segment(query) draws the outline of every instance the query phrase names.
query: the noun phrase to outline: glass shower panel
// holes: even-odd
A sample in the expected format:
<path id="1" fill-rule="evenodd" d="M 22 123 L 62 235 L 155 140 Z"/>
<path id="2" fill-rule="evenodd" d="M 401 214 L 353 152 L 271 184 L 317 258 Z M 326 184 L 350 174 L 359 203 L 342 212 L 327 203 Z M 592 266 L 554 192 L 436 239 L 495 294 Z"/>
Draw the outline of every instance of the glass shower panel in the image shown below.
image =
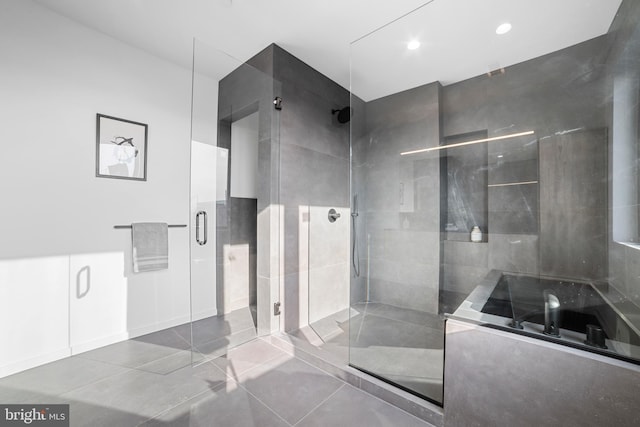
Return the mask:
<path id="1" fill-rule="evenodd" d="M 438 151 L 404 154 L 418 148 L 440 146 L 440 100 L 441 86 L 436 82 L 406 91 L 399 90 L 407 81 L 401 70 L 414 67 L 410 56 L 398 50 L 398 36 L 405 37 L 405 27 L 415 20 L 419 26 L 421 20 L 414 17 L 398 20 L 352 44 L 351 104 L 354 109 L 365 113 L 352 118 L 351 139 L 351 189 L 353 222 L 352 227 L 352 253 L 350 347 L 349 361 L 352 366 L 437 403 L 442 403 L 444 348 L 443 318 L 439 306 L 442 255 L 441 208 L 444 196 L 440 184 L 442 174 L 441 155 Z M 378 79 L 366 70 L 384 68 L 393 62 L 395 75 Z M 378 55 L 382 46 L 386 54 Z"/>
<path id="2" fill-rule="evenodd" d="M 192 356 L 193 362 L 220 356 L 230 348 L 272 331 L 272 300 L 278 301 L 278 263 L 277 238 L 273 250 L 269 237 L 273 233 L 278 236 L 278 209 L 272 209 L 273 204 L 277 205 L 277 188 L 272 190 L 271 181 L 277 182 L 278 122 L 271 117 L 274 81 L 270 76 L 196 40 L 194 50 L 191 174 L 191 256 Z"/>
<path id="3" fill-rule="evenodd" d="M 456 21 L 455 7 L 483 7 L 459 0 L 433 2 L 352 44 L 352 104 L 366 113 L 352 122 L 352 193 L 353 202 L 351 308 L 359 312 L 350 318 L 350 364 L 441 404 L 444 320 L 450 317 L 625 360 L 640 361 L 637 293 L 638 216 L 638 61 L 637 24 L 634 20 L 616 22 L 606 34 L 543 55 L 525 51 L 526 59 L 498 65 L 491 59 L 508 40 L 473 24 L 465 28 L 465 37 L 453 40 L 441 25 Z M 454 57 L 474 59 L 468 41 L 483 39 L 486 62 L 475 72 L 471 66 L 450 67 Z M 415 51 L 406 49 L 411 37 L 419 37 L 424 45 Z M 374 69 L 387 69 L 388 74 L 376 80 Z"/>

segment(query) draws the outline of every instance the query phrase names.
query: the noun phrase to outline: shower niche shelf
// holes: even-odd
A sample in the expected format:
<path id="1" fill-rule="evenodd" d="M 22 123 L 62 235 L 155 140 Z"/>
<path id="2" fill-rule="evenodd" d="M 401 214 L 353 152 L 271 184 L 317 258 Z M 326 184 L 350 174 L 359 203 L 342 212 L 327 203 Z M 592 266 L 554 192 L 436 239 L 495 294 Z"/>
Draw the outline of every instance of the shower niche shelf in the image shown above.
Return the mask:
<path id="1" fill-rule="evenodd" d="M 488 143 L 479 143 L 449 148 L 440 150 L 441 196 L 441 203 L 444 205 L 441 230 L 444 234 L 446 240 L 462 242 L 470 242 L 470 234 L 473 227 L 478 226 L 483 234 L 482 242 L 473 243 L 487 243 L 488 236 Z M 448 136 L 443 139 L 442 147 L 470 141 L 486 139 L 488 134 L 486 130 Z"/>

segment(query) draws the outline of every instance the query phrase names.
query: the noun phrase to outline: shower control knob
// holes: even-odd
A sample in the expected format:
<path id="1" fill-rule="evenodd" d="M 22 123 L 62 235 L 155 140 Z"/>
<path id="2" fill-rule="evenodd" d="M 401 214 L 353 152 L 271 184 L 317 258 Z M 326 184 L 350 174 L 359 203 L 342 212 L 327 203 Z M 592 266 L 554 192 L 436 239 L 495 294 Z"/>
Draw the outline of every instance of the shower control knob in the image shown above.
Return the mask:
<path id="1" fill-rule="evenodd" d="M 335 222 L 339 217 L 340 219 L 341 214 L 337 212 L 334 208 L 331 208 L 328 213 L 328 218 L 331 223 Z"/>

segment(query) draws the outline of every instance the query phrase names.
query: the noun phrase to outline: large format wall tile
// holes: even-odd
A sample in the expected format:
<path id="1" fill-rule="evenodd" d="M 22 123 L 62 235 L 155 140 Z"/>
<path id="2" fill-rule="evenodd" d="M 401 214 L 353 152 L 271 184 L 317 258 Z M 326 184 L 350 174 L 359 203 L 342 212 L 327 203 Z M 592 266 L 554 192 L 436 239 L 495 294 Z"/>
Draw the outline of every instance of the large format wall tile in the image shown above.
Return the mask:
<path id="1" fill-rule="evenodd" d="M 539 272 L 539 240 L 537 235 L 499 234 L 492 234 L 489 239 L 489 268 L 512 272 L 535 274 Z"/>
<path id="2" fill-rule="evenodd" d="M 353 162 L 353 192 L 357 194 L 359 215 L 357 219 L 358 247 L 365 270 L 360 272 L 365 276 L 360 282 L 369 283 L 370 300 L 408 308 L 437 313 L 440 249 L 439 215 L 440 209 L 440 162 L 438 153 L 429 153 L 412 156 L 399 156 L 402 152 L 439 144 L 440 137 L 439 84 L 431 84 L 368 102 L 364 118 L 354 118 L 355 126 L 364 119 L 366 135 L 354 141 Z"/>
<path id="3" fill-rule="evenodd" d="M 543 274 L 552 276 L 591 279 L 603 279 L 607 274 L 607 153 L 607 139 L 605 129 L 572 133 L 551 138 L 540 144 L 540 255 L 540 269 Z"/>
<path id="4" fill-rule="evenodd" d="M 281 176 L 280 193 L 281 201 L 285 206 L 304 205 L 313 205 L 320 206 L 335 205 L 343 207 L 349 206 L 349 190 L 348 186 L 349 168 L 349 161 L 296 145 L 292 145 L 282 142 L 281 147 Z"/>
<path id="5" fill-rule="evenodd" d="M 308 318 L 310 323 L 324 318 L 348 308 L 349 304 L 349 265 L 346 261 L 340 264 L 335 264 L 309 269 L 309 311 Z"/>

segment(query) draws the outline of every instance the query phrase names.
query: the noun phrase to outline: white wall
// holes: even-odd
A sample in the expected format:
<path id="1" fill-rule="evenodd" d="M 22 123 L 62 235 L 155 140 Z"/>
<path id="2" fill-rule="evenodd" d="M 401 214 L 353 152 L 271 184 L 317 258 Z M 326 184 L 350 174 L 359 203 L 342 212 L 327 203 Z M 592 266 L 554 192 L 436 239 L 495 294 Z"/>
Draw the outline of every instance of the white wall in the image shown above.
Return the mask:
<path id="1" fill-rule="evenodd" d="M 257 199 L 258 159 L 258 129 L 259 125 L 258 116 L 257 112 L 233 122 L 231 126 L 231 185 L 230 187 L 231 197 Z"/>
<path id="2" fill-rule="evenodd" d="M 191 70 L 183 69 L 68 20 L 26 0 L 3 0 L 0 4 L 0 102 L 2 162 L 0 169 L 0 302 L 0 334 L 3 338 L 0 354 L 0 376 L 68 353 L 70 348 L 79 351 L 189 321 L 189 261 L 187 229 L 169 229 L 169 270 L 132 274 L 130 231 L 113 229 L 113 225 L 144 221 L 189 224 L 189 169 Z M 147 182 L 95 178 L 95 130 L 96 112 L 149 124 Z"/>

